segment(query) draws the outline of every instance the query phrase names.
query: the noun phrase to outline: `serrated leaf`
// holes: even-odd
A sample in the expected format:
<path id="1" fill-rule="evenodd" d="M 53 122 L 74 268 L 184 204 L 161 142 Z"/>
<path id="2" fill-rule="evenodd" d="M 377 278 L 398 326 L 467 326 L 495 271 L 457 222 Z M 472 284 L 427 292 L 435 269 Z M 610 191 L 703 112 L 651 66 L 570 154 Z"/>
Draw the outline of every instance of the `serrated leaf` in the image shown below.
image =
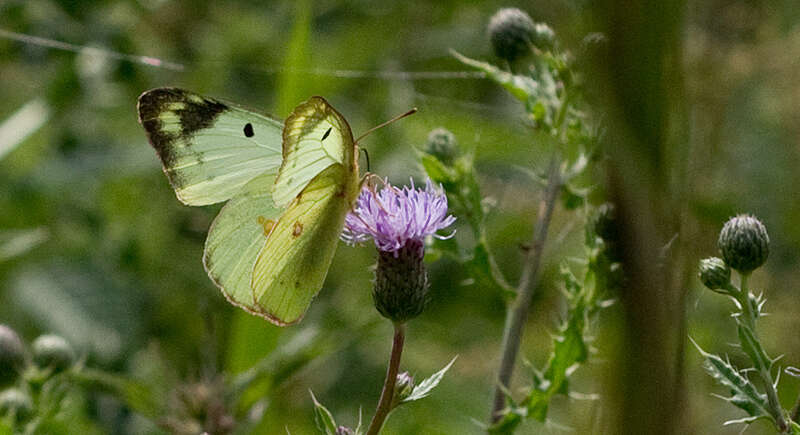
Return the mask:
<path id="1" fill-rule="evenodd" d="M 453 364 L 457 358 L 456 356 L 442 369 L 424 380 L 415 386 L 410 395 L 400 403 L 405 403 L 415 401 L 423 398 L 429 395 L 432 391 L 439 383 L 445 374 Z"/>
<path id="2" fill-rule="evenodd" d="M 501 70 L 493 65 L 466 57 L 451 49 L 451 54 L 458 60 L 483 72 L 491 79 L 503 87 L 508 91 L 516 98 L 524 103 L 526 103 L 538 93 L 539 84 L 528 76 L 516 75 Z"/>
<path id="3" fill-rule="evenodd" d="M 738 334 L 742 348 L 754 364 L 757 370 L 769 370 L 771 365 L 770 360 L 763 347 L 751 328 L 745 325 L 741 322 L 738 322 Z"/>
<path id="4" fill-rule="evenodd" d="M 586 361 L 588 354 L 588 348 L 583 337 L 585 307 L 582 303 L 570 310 L 569 317 L 565 326 L 562 330 L 560 336 L 554 338 L 554 349 L 547 364 L 547 368 L 542 376 L 546 382 L 540 382 L 541 388 L 534 388 L 523 403 L 527 406 L 529 416 L 541 422 L 545 421 L 551 398 L 557 394 L 564 394 L 568 392 L 568 377 L 574 364 Z"/>
<path id="5" fill-rule="evenodd" d="M 420 151 L 420 160 L 423 167 L 429 178 L 436 183 L 447 184 L 453 183 L 456 177 L 453 170 L 446 166 L 434 156 Z"/>
<path id="6" fill-rule="evenodd" d="M 701 354 L 706 360 L 704 365 L 708 373 L 718 382 L 729 389 L 732 395 L 724 399 L 743 410 L 753 417 L 764 417 L 773 420 L 768 410 L 768 405 L 766 396 L 759 393 L 755 386 L 728 362 L 716 355 L 705 352 L 692 339 L 692 342 Z"/>
<path id="7" fill-rule="evenodd" d="M 327 435 L 335 435 L 337 427 L 334 418 L 328 409 L 320 403 L 317 400 L 312 391 L 309 390 L 315 407 L 315 421 L 319 428 L 324 430 Z"/>

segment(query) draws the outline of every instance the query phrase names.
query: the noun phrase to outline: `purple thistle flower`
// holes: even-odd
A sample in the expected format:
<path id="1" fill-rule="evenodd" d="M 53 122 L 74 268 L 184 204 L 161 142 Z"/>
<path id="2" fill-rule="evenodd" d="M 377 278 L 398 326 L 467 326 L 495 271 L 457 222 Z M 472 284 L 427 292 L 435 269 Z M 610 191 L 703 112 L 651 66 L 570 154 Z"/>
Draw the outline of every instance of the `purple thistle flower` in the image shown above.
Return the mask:
<path id="1" fill-rule="evenodd" d="M 373 299 L 376 307 L 383 316 L 397 323 L 403 323 L 419 315 L 428 303 L 428 279 L 424 261 L 424 238 L 430 235 L 443 239 L 454 235 L 440 236 L 436 232 L 449 226 L 455 221 L 455 217 L 447 214 L 447 199 L 441 187 L 437 188 L 428 179 L 424 189 L 416 189 L 412 179 L 411 186 L 398 189 L 387 182 L 379 192 L 365 186 L 357 199 L 354 209 L 346 216 L 345 225 L 341 238 L 348 243 L 356 244 L 372 238 L 379 251 L 373 291 Z"/>
<path id="2" fill-rule="evenodd" d="M 346 243 L 353 244 L 364 242 L 372 238 L 380 251 L 396 253 L 410 241 L 422 242 L 428 234 L 441 239 L 451 238 L 453 234 L 441 236 L 434 233 L 449 226 L 455 221 L 455 217 L 447 214 L 447 198 L 441 188 L 437 189 L 428 178 L 424 189 L 417 189 L 411 179 L 411 186 L 400 189 L 386 182 L 384 188 L 377 192 L 365 186 L 362 190 L 352 211 L 346 216 L 344 230 L 341 237 Z"/>

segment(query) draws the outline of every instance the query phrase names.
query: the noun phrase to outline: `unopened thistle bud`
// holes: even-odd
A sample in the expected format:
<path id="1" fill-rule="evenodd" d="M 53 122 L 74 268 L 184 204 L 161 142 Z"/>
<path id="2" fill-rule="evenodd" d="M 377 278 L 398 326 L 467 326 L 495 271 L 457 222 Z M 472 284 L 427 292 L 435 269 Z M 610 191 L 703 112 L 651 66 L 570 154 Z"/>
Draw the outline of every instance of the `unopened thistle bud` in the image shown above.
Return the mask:
<path id="1" fill-rule="evenodd" d="M 722 259 L 715 257 L 700 260 L 699 269 L 699 277 L 702 283 L 708 288 L 712 290 L 727 294 L 730 287 L 731 271 Z"/>
<path id="2" fill-rule="evenodd" d="M 34 363 L 39 367 L 43 369 L 51 369 L 53 373 L 59 373 L 71 367 L 75 359 L 75 354 L 69 343 L 63 338 L 57 335 L 43 335 L 34 340 L 32 346 Z"/>
<path id="3" fill-rule="evenodd" d="M 719 236 L 718 245 L 725 263 L 733 269 L 746 274 L 763 265 L 769 255 L 769 238 L 765 227 L 757 218 L 747 215 L 738 215 L 724 224 Z"/>
<path id="4" fill-rule="evenodd" d="M 529 51 L 533 41 L 536 26 L 533 21 L 527 13 L 517 8 L 505 8 L 497 11 L 491 18 L 488 25 L 488 31 L 491 43 L 497 56 L 510 62 L 512 62 Z"/>
<path id="5" fill-rule="evenodd" d="M 18 422 L 26 420 L 30 417 L 33 411 L 33 403 L 31 398 L 28 394 L 21 390 L 16 388 L 11 388 L 0 393 L 0 416 L 4 417 L 13 415 L 16 421 Z"/>
<path id="6" fill-rule="evenodd" d="M 356 433 L 351 428 L 344 426 L 338 426 L 336 430 L 335 435 L 353 435 Z"/>
<path id="7" fill-rule="evenodd" d="M 430 235 L 441 238 L 446 238 L 435 234 L 438 230 L 448 227 L 456 218 L 447 215 L 447 197 L 428 180 L 425 189 L 416 189 L 412 182 L 411 187 L 399 189 L 386 182 L 384 188 L 377 192 L 365 185 L 353 209 L 346 217 L 342 239 L 351 244 L 359 243 L 372 238 L 379 251 L 373 293 L 374 305 L 383 316 L 397 323 L 402 323 L 419 315 L 424 309 L 428 300 L 428 280 L 424 261 L 424 238 Z"/>
<path id="8" fill-rule="evenodd" d="M 459 153 L 458 145 L 454 134 L 448 130 L 443 128 L 438 128 L 431 131 L 428 136 L 425 148 L 425 152 L 434 156 L 447 165 L 451 165 Z"/>
<path id="9" fill-rule="evenodd" d="M 404 400 L 410 396 L 414 388 L 414 379 L 409 373 L 404 371 L 398 374 L 396 379 L 394 393 L 392 401 L 392 408 L 396 407 Z"/>
<path id="10" fill-rule="evenodd" d="M 23 343 L 15 331 L 5 325 L 0 325 L 0 387 L 6 386 L 15 382 L 24 368 L 25 364 L 25 356 Z"/>
<path id="11" fill-rule="evenodd" d="M 532 35 L 532 42 L 534 46 L 540 49 L 544 50 L 548 50 L 552 48 L 554 44 L 555 40 L 555 34 L 551 27 L 545 23 L 536 23 Z"/>

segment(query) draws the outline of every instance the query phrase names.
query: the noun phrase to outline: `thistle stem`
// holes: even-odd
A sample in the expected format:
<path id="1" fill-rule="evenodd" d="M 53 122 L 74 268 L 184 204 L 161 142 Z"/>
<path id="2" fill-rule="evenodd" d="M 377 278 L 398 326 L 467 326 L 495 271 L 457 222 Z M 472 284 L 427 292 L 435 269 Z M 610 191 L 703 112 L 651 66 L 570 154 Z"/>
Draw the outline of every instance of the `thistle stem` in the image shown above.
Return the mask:
<path id="1" fill-rule="evenodd" d="M 380 431 L 386 418 L 391 410 L 391 406 L 393 397 L 395 384 L 397 377 L 405 336 L 405 324 L 394 322 L 394 334 L 392 350 L 385 380 L 377 408 L 374 416 L 368 428 L 367 435 L 377 435 Z"/>
<path id="2" fill-rule="evenodd" d="M 559 192 L 561 188 L 561 176 L 557 157 L 553 156 L 549 165 L 547 186 L 540 202 L 531 245 L 525 256 L 524 266 L 517 289 L 517 296 L 507 314 L 503 338 L 501 361 L 498 373 L 498 383 L 495 387 L 493 405 L 490 419 L 493 423 L 499 420 L 501 416 L 500 411 L 504 408 L 506 403 L 505 392 L 508 391 L 525 324 L 528 316 L 536 284 L 544 245 L 549 225 Z"/>
<path id="3" fill-rule="evenodd" d="M 758 372 L 763 382 L 769 405 L 773 417 L 780 432 L 784 433 L 790 428 L 785 418 L 783 409 L 780 404 L 778 397 L 769 368 L 760 367 Z M 750 293 L 748 287 L 749 273 L 742 273 L 739 297 L 739 302 L 742 306 L 742 315 L 745 323 L 752 331 L 757 338 L 756 328 L 756 322 L 758 315 L 753 309 L 750 303 Z"/>

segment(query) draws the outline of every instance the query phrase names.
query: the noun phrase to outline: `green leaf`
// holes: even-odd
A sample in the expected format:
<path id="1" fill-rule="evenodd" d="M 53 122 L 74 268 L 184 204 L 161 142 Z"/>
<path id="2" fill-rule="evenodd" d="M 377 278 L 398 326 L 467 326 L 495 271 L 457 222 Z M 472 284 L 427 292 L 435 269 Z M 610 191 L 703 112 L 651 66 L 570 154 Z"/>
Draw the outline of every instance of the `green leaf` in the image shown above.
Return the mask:
<path id="1" fill-rule="evenodd" d="M 334 418 L 328 409 L 320 403 L 319 403 L 311 390 L 309 390 L 310 393 L 315 406 L 315 420 L 319 428 L 325 431 L 326 435 L 335 435 L 337 427 Z"/>
<path id="2" fill-rule="evenodd" d="M 46 228 L 40 227 L 38 228 L 19 230 L 8 230 L 0 231 L 0 262 L 5 261 L 24 254 L 45 241 L 49 238 L 49 234 Z"/>
<path id="3" fill-rule="evenodd" d="M 491 79 L 503 87 L 516 98 L 525 103 L 539 93 L 539 84 L 530 77 L 512 74 L 502 70 L 488 63 L 472 59 L 462 55 L 454 50 L 451 50 L 451 54 L 457 59 L 463 63 L 486 73 L 487 77 Z"/>
<path id="4" fill-rule="evenodd" d="M 738 334 L 742 348 L 754 364 L 757 370 L 769 370 L 771 365 L 771 361 L 762 346 L 759 340 L 755 335 L 752 329 L 741 322 L 738 322 Z"/>
<path id="5" fill-rule="evenodd" d="M 716 355 L 704 352 L 692 339 L 692 342 L 701 354 L 706 359 L 705 366 L 708 373 L 716 380 L 731 391 L 732 396 L 723 398 L 743 410 L 753 417 L 764 417 L 773 420 L 768 410 L 768 404 L 766 396 L 759 393 L 755 386 L 727 361 Z"/>
<path id="6" fill-rule="evenodd" d="M 424 380 L 415 386 L 410 395 L 400 403 L 405 403 L 418 400 L 428 396 L 439 383 L 445 374 L 453 364 L 457 358 L 456 356 L 442 369 Z"/>
<path id="7" fill-rule="evenodd" d="M 567 380 L 573 366 L 577 363 L 584 362 L 588 356 L 588 347 L 583 338 L 585 308 L 584 304 L 580 303 L 570 310 L 566 325 L 562 328 L 561 335 L 554 338 L 554 348 L 545 371 L 524 402 L 531 417 L 541 422 L 545 421 L 550 401 L 553 396 L 560 393 L 564 395 L 567 391 Z"/>
<path id="8" fill-rule="evenodd" d="M 432 181 L 446 185 L 448 185 L 454 183 L 456 178 L 454 171 L 450 168 L 446 166 L 434 156 L 420 151 L 421 156 L 420 160 L 424 170 Z M 445 189 L 449 190 L 446 186 Z"/>

